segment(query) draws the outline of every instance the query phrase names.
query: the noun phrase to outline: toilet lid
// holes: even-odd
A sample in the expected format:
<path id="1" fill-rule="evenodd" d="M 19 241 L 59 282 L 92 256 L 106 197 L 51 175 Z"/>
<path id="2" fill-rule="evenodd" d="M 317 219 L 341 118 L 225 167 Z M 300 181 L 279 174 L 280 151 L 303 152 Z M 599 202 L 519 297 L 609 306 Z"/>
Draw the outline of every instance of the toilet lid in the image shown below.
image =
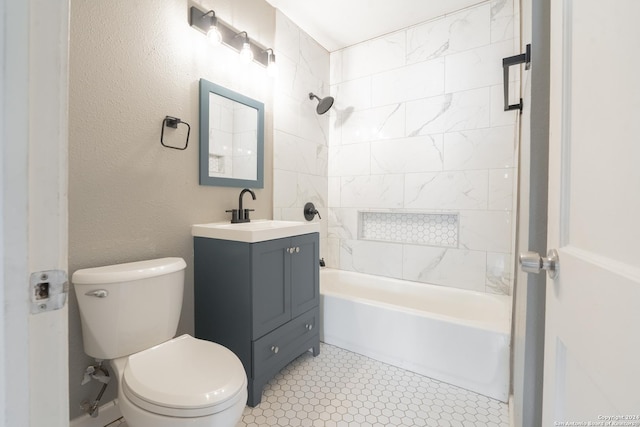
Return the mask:
<path id="1" fill-rule="evenodd" d="M 207 341 L 194 338 L 188 335 L 183 335 L 165 343 L 129 356 L 124 370 L 122 383 L 125 395 L 135 404 L 151 412 L 174 416 L 202 416 L 221 411 L 234 404 L 238 397 L 247 385 L 245 372 L 242 364 L 235 354 L 221 345 Z"/>

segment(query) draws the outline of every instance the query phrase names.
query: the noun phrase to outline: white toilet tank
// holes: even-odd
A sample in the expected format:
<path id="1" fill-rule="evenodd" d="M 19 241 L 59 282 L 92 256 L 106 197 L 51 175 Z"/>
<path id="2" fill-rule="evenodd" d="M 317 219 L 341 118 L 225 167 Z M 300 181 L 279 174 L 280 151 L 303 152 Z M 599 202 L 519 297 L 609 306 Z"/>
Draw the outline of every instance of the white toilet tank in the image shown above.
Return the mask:
<path id="1" fill-rule="evenodd" d="M 85 353 L 97 359 L 113 359 L 135 353 L 169 340 L 175 336 L 182 306 L 185 262 L 182 258 L 164 258 L 151 260 L 77 270 L 72 277 L 79 306 L 81 318 Z"/>

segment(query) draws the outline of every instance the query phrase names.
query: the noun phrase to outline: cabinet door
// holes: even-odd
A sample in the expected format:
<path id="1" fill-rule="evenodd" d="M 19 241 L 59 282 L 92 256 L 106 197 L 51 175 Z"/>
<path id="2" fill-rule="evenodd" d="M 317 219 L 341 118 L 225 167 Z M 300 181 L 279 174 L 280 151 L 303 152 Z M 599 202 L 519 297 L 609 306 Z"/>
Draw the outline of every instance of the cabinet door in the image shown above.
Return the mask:
<path id="1" fill-rule="evenodd" d="M 291 246 L 289 238 L 256 243 L 252 244 L 252 265 L 251 269 L 252 283 L 253 330 L 252 337 L 255 340 L 291 319 L 291 308 L 290 255 L 288 250 Z"/>
<path id="2" fill-rule="evenodd" d="M 295 249 L 291 256 L 291 271 L 292 317 L 295 317 L 305 312 L 319 304 L 319 235 L 315 233 L 292 237 L 291 244 Z"/>

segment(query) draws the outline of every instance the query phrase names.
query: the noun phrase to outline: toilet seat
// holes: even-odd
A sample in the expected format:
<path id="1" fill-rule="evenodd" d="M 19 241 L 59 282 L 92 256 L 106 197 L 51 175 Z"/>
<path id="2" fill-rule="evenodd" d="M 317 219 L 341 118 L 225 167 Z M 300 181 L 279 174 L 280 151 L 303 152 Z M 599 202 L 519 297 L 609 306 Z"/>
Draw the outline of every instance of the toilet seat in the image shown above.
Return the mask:
<path id="1" fill-rule="evenodd" d="M 224 410 L 234 405 L 244 394 L 242 393 L 247 386 L 246 375 L 242 364 L 235 354 L 221 345 L 207 341 L 194 338 L 188 335 L 183 335 L 159 345 L 129 356 L 123 374 L 122 385 L 124 394 L 132 403 L 149 412 L 174 417 L 199 417 L 213 414 Z"/>

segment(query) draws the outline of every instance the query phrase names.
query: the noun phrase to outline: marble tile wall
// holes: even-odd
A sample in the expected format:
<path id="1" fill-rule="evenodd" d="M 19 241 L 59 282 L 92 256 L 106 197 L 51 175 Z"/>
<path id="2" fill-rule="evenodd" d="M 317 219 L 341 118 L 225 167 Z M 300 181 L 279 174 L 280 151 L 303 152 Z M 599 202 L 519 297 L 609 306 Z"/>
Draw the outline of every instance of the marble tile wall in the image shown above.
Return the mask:
<path id="1" fill-rule="evenodd" d="M 209 115 L 209 172 L 211 176 L 220 176 L 231 177 L 233 174 L 233 164 L 232 160 L 233 150 L 233 105 L 232 101 L 214 94 L 210 94 L 209 101 L 210 106 Z"/>
<path id="2" fill-rule="evenodd" d="M 275 178 L 290 182 L 276 198 L 282 199 L 282 213 L 288 212 L 288 207 L 304 201 L 299 199 L 307 187 L 301 181 L 325 178 L 308 173 L 327 159 L 325 139 L 328 134 L 328 200 L 328 223 L 325 255 L 329 266 L 337 268 L 487 292 L 510 294 L 513 280 L 513 254 L 514 188 L 517 175 L 517 112 L 502 112 L 502 58 L 519 53 L 518 32 L 514 25 L 518 13 L 513 0 L 490 0 L 475 6 L 375 39 L 331 53 L 330 70 L 331 93 L 336 99 L 329 123 L 315 124 L 313 115 L 299 121 L 310 128 L 293 133 L 284 125 L 276 131 L 276 143 L 292 145 L 275 164 L 283 166 Z M 364 240 L 357 238 L 361 211 L 424 213 L 453 212 L 459 214 L 459 232 L 457 248 Z M 302 87 L 299 95 L 290 95 L 288 110 L 304 106 Z M 284 156 L 296 156 L 296 161 L 288 161 L 295 170 L 284 169 Z M 289 60 L 300 69 L 305 62 L 301 56 Z M 313 81 L 326 91 L 326 78 Z M 322 129 L 309 133 L 312 124 Z M 314 159 L 314 146 L 322 160 Z"/>
<path id="3" fill-rule="evenodd" d="M 209 119 L 209 175 L 217 177 L 242 177 L 253 180 L 257 178 L 256 166 L 257 160 L 255 150 L 251 150 L 257 137 L 256 125 L 257 117 L 256 110 L 234 102 L 224 97 L 214 94 L 210 94 L 209 99 L 210 104 Z"/>
<path id="4" fill-rule="evenodd" d="M 328 184 L 327 177 L 328 165 L 329 113 L 321 116 L 316 114 L 317 101 L 308 99 L 310 91 L 321 97 L 329 95 L 329 53 L 277 9 L 276 14 L 276 38 L 274 47 L 279 73 L 275 87 L 274 130 L 274 219 L 304 221 L 303 211 L 304 205 L 308 202 L 313 202 L 323 219 L 327 218 L 328 194 Z M 328 222 L 321 220 L 321 253 L 325 253 Z"/>

